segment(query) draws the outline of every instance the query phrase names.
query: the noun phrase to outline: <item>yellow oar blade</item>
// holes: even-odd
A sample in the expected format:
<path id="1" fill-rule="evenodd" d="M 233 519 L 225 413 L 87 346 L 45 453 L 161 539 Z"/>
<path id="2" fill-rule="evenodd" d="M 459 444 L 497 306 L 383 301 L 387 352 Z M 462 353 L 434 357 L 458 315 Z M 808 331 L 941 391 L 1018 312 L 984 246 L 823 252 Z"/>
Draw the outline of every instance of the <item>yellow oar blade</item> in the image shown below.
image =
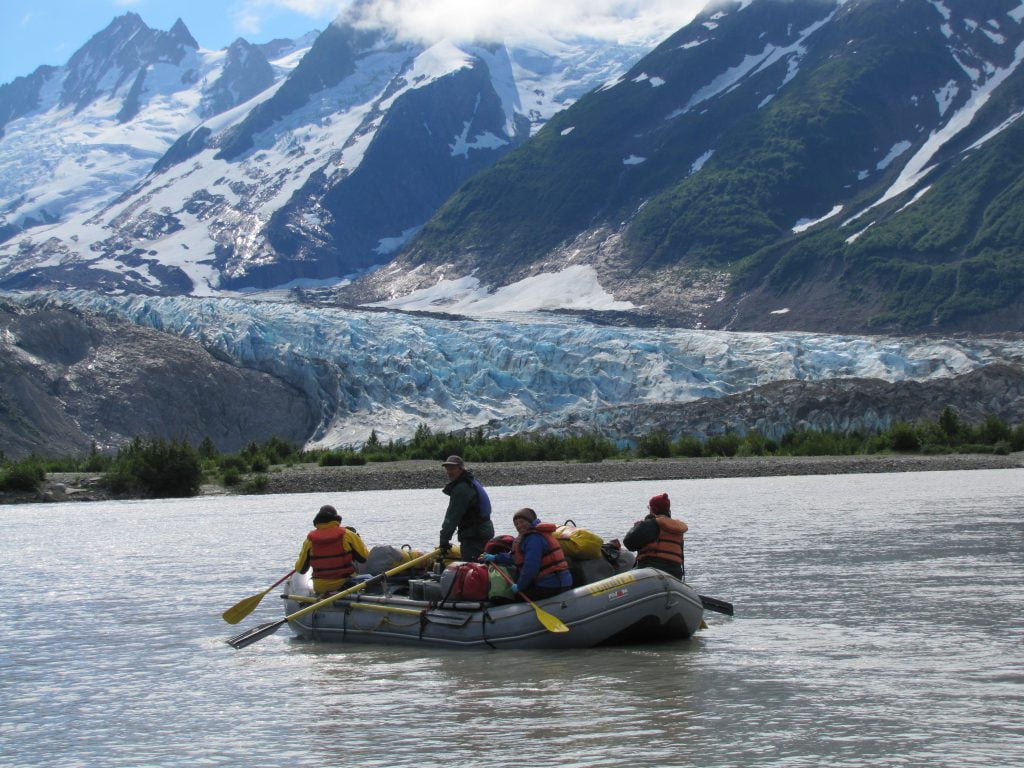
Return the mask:
<path id="1" fill-rule="evenodd" d="M 537 618 L 542 625 L 549 631 L 555 633 L 569 632 L 569 627 L 556 617 L 544 611 L 531 599 L 524 594 L 519 593 L 533 608 Z M 490 562 L 489 567 L 495 570 L 505 581 L 511 585 L 515 583 L 502 569 Z"/>
<path id="2" fill-rule="evenodd" d="M 270 587 L 262 592 L 244 599 L 225 611 L 222 615 L 223 620 L 230 624 L 236 624 L 252 612 L 267 594 L 294 574 L 294 570 L 290 572 L 276 582 Z"/>
<path id="3" fill-rule="evenodd" d="M 230 624 L 236 624 L 252 613 L 268 592 L 264 592 L 259 594 L 248 597 L 244 599 L 225 611 L 222 615 L 223 620 Z"/>
<path id="4" fill-rule="evenodd" d="M 541 624 L 549 631 L 555 633 L 563 633 L 569 631 L 569 627 L 559 619 L 553 615 L 544 611 L 531 601 L 530 601 L 535 611 L 537 617 Z"/>

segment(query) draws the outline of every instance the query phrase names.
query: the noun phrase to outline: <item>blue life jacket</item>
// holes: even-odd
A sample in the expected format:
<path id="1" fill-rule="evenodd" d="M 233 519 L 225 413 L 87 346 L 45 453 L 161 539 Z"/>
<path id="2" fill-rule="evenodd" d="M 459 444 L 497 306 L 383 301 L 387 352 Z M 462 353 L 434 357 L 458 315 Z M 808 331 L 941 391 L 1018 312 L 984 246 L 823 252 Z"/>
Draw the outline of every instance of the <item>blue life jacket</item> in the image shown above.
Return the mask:
<path id="1" fill-rule="evenodd" d="M 492 506 L 489 497 L 485 489 L 479 481 L 473 478 L 472 483 L 478 494 L 478 511 L 481 518 L 487 520 L 491 518 Z"/>

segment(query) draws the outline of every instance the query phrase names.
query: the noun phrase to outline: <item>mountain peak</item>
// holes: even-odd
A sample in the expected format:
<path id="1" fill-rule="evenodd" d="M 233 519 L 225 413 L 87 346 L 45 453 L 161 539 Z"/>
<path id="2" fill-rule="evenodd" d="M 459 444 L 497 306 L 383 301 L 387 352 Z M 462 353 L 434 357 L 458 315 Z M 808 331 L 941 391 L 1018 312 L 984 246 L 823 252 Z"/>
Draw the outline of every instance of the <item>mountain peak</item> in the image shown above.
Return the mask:
<path id="1" fill-rule="evenodd" d="M 198 50 L 199 45 L 191 34 L 189 30 L 180 17 L 179 17 L 169 31 L 169 36 L 172 42 Z"/>

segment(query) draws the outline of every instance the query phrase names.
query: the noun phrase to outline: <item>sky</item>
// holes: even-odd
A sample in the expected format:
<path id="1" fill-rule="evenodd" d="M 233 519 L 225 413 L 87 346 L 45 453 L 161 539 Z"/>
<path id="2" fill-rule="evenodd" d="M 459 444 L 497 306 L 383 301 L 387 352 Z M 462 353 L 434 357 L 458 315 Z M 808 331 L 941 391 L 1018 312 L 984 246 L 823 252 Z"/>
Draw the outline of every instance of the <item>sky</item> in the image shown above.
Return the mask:
<path id="1" fill-rule="evenodd" d="M 180 16 L 201 48 L 216 50 L 227 46 L 240 36 L 256 44 L 280 37 L 293 38 L 312 30 L 321 30 L 352 4 L 352 0 L 120 0 L 3 0 L 3 21 L 0 25 L 0 85 L 29 74 L 42 64 L 61 66 L 95 34 L 101 31 L 117 16 L 134 11 L 150 28 L 168 30 Z M 408 37 L 426 40 L 493 35 L 512 42 L 568 31 L 621 42 L 649 38 L 653 31 L 664 31 L 664 37 L 690 21 L 706 0 L 484 0 L 372 0 L 372 16 Z"/>

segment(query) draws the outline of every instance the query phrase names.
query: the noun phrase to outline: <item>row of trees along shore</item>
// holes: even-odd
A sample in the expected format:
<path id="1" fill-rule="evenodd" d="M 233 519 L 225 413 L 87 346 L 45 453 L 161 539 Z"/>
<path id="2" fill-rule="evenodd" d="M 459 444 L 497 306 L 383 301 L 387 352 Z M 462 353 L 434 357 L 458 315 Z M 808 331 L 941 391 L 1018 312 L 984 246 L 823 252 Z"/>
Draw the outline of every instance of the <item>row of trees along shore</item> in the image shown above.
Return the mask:
<path id="1" fill-rule="evenodd" d="M 360 448 L 302 450 L 299 446 L 274 436 L 261 444 L 252 442 L 236 454 L 220 453 L 208 436 L 196 447 L 186 441 L 136 438 L 113 455 L 99 451 L 94 445 L 86 457 L 45 458 L 33 455 L 18 461 L 8 460 L 0 451 L 0 491 L 30 491 L 38 488 L 48 472 L 101 472 L 101 483 L 111 494 L 135 497 L 182 497 L 196 495 L 203 483 L 218 483 L 243 493 L 260 493 L 267 486 L 267 474 L 277 467 L 308 463 L 335 466 L 406 460 L 438 460 L 455 453 L 470 463 L 521 461 L 599 462 L 606 459 L 850 455 L 887 453 L 920 454 L 970 453 L 1006 454 L 1024 450 L 1024 423 L 1011 427 L 992 415 L 975 425 L 965 423 L 953 408 L 947 406 L 935 422 L 899 423 L 874 434 L 826 432 L 804 430 L 787 432 L 780 440 L 769 439 L 757 432 L 712 436 L 705 440 L 686 435 L 674 440 L 661 430 L 638 437 L 633 444 L 619 444 L 598 435 L 486 437 L 482 430 L 464 434 L 436 433 L 421 423 L 411 440 L 382 442 L 374 430 Z"/>

